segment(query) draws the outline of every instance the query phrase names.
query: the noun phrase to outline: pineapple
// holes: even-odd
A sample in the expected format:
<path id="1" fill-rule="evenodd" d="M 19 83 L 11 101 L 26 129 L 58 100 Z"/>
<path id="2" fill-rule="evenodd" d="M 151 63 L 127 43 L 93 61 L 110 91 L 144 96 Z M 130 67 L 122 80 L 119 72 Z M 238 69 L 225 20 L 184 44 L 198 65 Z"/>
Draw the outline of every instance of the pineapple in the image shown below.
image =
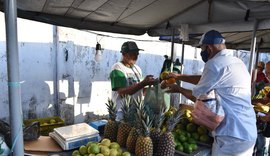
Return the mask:
<path id="1" fill-rule="evenodd" d="M 110 99 L 108 99 L 108 103 L 106 103 L 107 108 L 109 113 L 109 118 L 108 122 L 105 126 L 104 131 L 104 138 L 108 138 L 109 139 L 113 142 L 117 140 L 118 123 L 117 122 L 115 119 L 116 119 L 116 112 L 117 114 L 116 104 Z"/>
<path id="2" fill-rule="evenodd" d="M 153 144 L 153 148 L 154 154 L 155 156 L 156 151 L 159 141 L 161 134 L 161 130 L 160 128 L 163 123 L 165 116 L 164 118 L 165 108 L 162 108 L 159 113 L 159 115 L 158 113 L 155 117 L 154 124 L 154 129 L 151 131 L 150 136 L 152 140 Z"/>
<path id="3" fill-rule="evenodd" d="M 165 131 L 161 135 L 159 139 L 159 141 L 158 145 L 156 149 L 155 156 L 173 156 L 175 152 L 175 145 L 173 135 L 171 132 L 174 128 L 175 126 L 180 120 L 182 116 L 183 112 L 179 111 L 177 111 L 167 120 L 166 125 L 167 127 Z"/>
<path id="4" fill-rule="evenodd" d="M 140 125 L 139 120 L 137 115 L 136 117 L 132 123 L 131 121 L 131 125 L 133 126 L 130 132 L 129 133 L 126 143 L 126 146 L 127 150 L 131 152 L 131 153 L 135 153 L 136 142 L 138 137 L 139 137 L 139 133 Z M 136 101 L 135 99 L 135 103 L 136 109 L 140 109 L 142 105 L 142 101 L 143 102 L 141 99 L 137 99 Z M 134 113 L 136 116 L 137 114 L 138 113 Z"/>
<path id="5" fill-rule="evenodd" d="M 123 118 L 120 124 L 119 125 L 117 135 L 117 141 L 121 147 L 125 147 L 126 146 L 126 142 L 130 131 L 132 127 L 130 125 L 130 107 L 129 107 L 131 103 L 131 96 L 125 96 L 124 99 L 125 97 L 124 101 L 125 101 L 122 105 L 121 109 L 123 114 Z"/>
<path id="6" fill-rule="evenodd" d="M 150 131 L 152 124 L 152 120 L 150 120 L 148 115 L 141 109 L 140 111 L 138 108 L 138 115 L 140 120 L 141 126 L 141 135 L 137 138 L 135 150 L 135 155 L 140 156 L 152 156 L 153 154 L 153 145 L 152 141 L 150 137 Z"/>

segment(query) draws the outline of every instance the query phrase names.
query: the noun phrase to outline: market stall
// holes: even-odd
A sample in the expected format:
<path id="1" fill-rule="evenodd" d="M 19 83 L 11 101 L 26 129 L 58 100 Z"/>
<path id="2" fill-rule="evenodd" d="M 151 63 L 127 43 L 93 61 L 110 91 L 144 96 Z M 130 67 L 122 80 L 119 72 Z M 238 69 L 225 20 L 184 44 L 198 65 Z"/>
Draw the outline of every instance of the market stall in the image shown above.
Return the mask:
<path id="1" fill-rule="evenodd" d="M 232 40 L 231 44 L 233 48 L 242 49 L 240 48 L 248 49 L 252 52 L 250 62 L 250 72 L 252 71 L 257 40 L 256 30 L 262 31 L 262 36 L 268 33 L 266 29 L 270 29 L 269 22 L 270 17 L 269 12 L 270 3 L 268 1 L 252 0 L 243 1 L 241 0 L 230 0 L 226 1 L 216 0 L 209 1 L 199 0 L 189 1 L 191 0 L 184 0 L 180 2 L 178 0 L 162 1 L 147 1 L 141 2 L 133 1 L 129 2 L 115 1 L 58 1 L 43 1 L 43 4 L 39 1 L 32 1 L 18 0 L 18 7 L 15 0 L 2 0 L 0 4 L 0 9 L 6 13 L 7 45 L 9 80 L 9 87 L 11 132 L 13 145 L 12 150 L 15 155 L 20 155 L 23 151 L 23 138 L 21 112 L 20 87 L 18 67 L 17 34 L 17 25 L 16 21 L 18 8 L 18 17 L 30 19 L 53 24 L 81 29 L 85 29 L 137 35 L 147 33 L 152 36 L 187 34 L 194 42 L 190 40 L 184 43 L 191 45 L 198 41 L 198 37 L 207 30 L 214 29 L 221 31 L 223 33 L 231 33 L 225 38 L 234 38 L 240 32 L 247 33 L 249 37 L 251 32 L 253 36 L 236 43 Z M 261 47 L 269 50 L 269 43 L 266 37 Z M 182 29 L 186 26 L 182 24 L 189 24 L 188 29 Z M 171 32 L 176 29 L 176 33 Z M 160 14 L 161 9 L 164 13 Z"/>

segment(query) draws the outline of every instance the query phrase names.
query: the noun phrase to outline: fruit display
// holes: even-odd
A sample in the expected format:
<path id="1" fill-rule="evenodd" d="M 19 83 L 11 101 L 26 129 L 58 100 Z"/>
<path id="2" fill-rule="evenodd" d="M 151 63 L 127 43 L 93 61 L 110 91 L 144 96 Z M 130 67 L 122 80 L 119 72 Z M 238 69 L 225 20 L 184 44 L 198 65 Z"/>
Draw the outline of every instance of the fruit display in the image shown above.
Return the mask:
<path id="1" fill-rule="evenodd" d="M 183 117 L 173 130 L 173 134 L 175 143 L 175 149 L 178 151 L 190 154 L 197 151 L 198 150 L 200 145 L 206 145 L 211 146 L 211 144 L 213 140 L 214 139 L 209 136 L 209 131 L 204 127 L 196 124 L 192 122 L 191 111 L 192 110 L 185 109 L 181 111 L 185 112 L 184 113 Z"/>
<path id="2" fill-rule="evenodd" d="M 49 117 L 43 118 L 32 119 L 24 120 L 24 125 L 26 126 L 30 125 L 34 122 L 38 122 L 37 121 L 40 123 L 40 127 L 39 130 L 41 135 L 49 136 L 48 135 L 49 133 L 53 131 L 54 128 L 61 127 L 65 125 L 65 124 L 64 120 L 57 116 L 53 117 Z"/>
<path id="3" fill-rule="evenodd" d="M 116 141 L 117 139 L 118 123 L 115 119 L 116 119 L 117 110 L 116 108 L 116 104 L 110 99 L 108 99 L 108 103 L 106 103 L 107 108 L 109 113 L 109 119 L 106 125 L 105 124 L 104 133 L 104 138 L 107 138 L 113 141 Z"/>
<path id="4" fill-rule="evenodd" d="M 110 99 L 107 105 L 110 116 L 109 120 L 111 123 L 106 125 L 105 129 L 106 137 L 99 143 L 89 143 L 74 151 L 74 155 L 102 156 L 111 156 L 115 155 L 120 156 L 136 155 L 141 156 L 172 156 L 179 151 L 187 154 L 192 154 L 201 150 L 202 150 L 203 143 L 211 145 L 212 138 L 208 135 L 209 131 L 204 127 L 197 125 L 193 123 L 191 114 L 192 110 L 188 109 L 170 107 L 166 112 L 165 108 L 161 108 L 158 114 L 153 114 L 153 110 L 146 105 L 142 99 L 133 99 L 136 105 L 131 105 L 131 98 L 127 96 L 122 104 L 123 119 L 117 124 L 117 133 L 114 132 L 116 141 L 112 141 L 112 133 L 115 129 L 115 127 L 111 128 L 113 121 L 116 122 L 115 119 L 116 112 L 115 105 Z M 132 106 L 136 107 L 136 113 L 131 113 Z M 133 121 L 130 121 L 130 114 L 136 115 L 133 117 Z M 126 149 L 125 153 L 122 149 Z"/>
<path id="5" fill-rule="evenodd" d="M 80 146 L 79 149 L 77 149 L 72 152 L 72 156 L 131 156 L 131 153 L 127 151 L 123 151 L 120 146 L 117 142 L 111 142 L 111 140 L 104 138 L 106 139 L 102 139 L 101 142 L 89 142 L 85 145 Z"/>

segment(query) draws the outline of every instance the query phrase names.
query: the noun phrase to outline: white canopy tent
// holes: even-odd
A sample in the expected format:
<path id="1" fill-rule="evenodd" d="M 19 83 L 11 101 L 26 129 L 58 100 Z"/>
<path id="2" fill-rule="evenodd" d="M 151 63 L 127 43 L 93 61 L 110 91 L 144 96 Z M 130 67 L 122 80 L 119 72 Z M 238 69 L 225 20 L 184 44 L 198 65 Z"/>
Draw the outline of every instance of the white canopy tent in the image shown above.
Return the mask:
<path id="1" fill-rule="evenodd" d="M 251 66 L 254 61 L 256 45 L 260 43 L 260 50 L 269 51 L 270 47 L 270 0 L 16 0 L 0 0 L 0 10 L 6 13 L 7 52 L 9 92 L 12 133 L 12 141 L 14 145 L 14 150 L 13 155 L 23 155 L 21 121 L 21 111 L 20 90 L 18 64 L 17 31 L 17 27 L 16 16 L 24 18 L 56 25 L 75 28 L 83 30 L 91 30 L 127 34 L 140 35 L 146 33 L 151 36 L 173 36 L 180 35 L 180 37 L 185 44 L 194 45 L 198 40 L 201 34 L 211 29 L 221 31 L 226 40 L 228 48 L 241 49 L 248 49 L 252 52 L 250 64 Z M 253 67 L 249 66 L 251 71 Z"/>

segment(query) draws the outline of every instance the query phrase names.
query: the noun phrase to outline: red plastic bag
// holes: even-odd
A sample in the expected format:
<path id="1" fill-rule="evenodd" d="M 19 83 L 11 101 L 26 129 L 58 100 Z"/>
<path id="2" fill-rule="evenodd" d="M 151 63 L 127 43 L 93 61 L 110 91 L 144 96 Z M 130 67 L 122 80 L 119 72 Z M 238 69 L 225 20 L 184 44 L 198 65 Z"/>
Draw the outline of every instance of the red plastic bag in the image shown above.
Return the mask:
<path id="1" fill-rule="evenodd" d="M 204 126 L 209 130 L 212 131 L 216 129 L 224 119 L 225 115 L 223 108 L 219 103 L 218 100 L 218 98 L 214 91 L 212 91 L 207 94 L 201 95 L 197 101 L 196 100 L 194 109 L 191 114 L 192 116 L 192 120 L 197 124 Z"/>

